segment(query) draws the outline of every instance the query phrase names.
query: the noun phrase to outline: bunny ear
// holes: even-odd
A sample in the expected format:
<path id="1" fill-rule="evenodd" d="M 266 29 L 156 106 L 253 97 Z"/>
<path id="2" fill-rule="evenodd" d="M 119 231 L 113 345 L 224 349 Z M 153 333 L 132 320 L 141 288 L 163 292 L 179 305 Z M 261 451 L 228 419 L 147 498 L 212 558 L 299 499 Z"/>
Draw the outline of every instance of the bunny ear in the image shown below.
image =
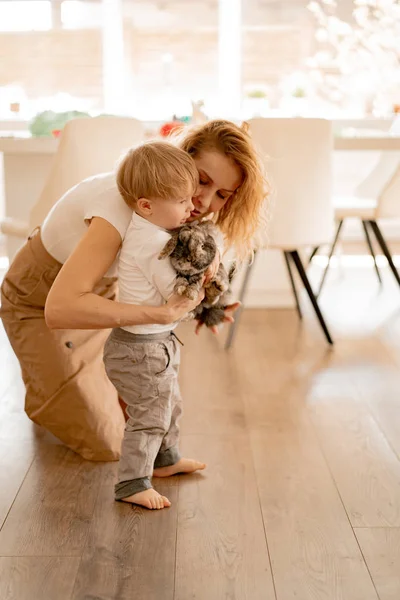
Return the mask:
<path id="1" fill-rule="evenodd" d="M 171 255 L 175 249 L 178 241 L 179 232 L 174 232 L 171 236 L 170 240 L 167 243 L 164 247 L 160 254 L 159 253 L 158 259 L 161 260 Z"/>
<path id="2" fill-rule="evenodd" d="M 201 221 L 198 225 L 203 229 L 209 234 L 211 235 L 215 235 L 217 232 L 216 226 L 214 224 L 211 220 L 203 220 L 205 221 Z"/>

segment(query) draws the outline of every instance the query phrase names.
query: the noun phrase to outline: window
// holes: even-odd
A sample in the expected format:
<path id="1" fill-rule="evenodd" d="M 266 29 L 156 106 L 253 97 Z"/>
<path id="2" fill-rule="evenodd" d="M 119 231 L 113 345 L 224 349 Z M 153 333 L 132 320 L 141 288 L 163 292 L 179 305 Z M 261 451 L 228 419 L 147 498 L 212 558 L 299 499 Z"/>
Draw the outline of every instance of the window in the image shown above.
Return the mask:
<path id="1" fill-rule="evenodd" d="M 101 2 L 86 2 L 79 0 L 66 0 L 61 3 L 61 17 L 62 27 L 66 29 L 85 29 L 100 28 L 102 25 L 102 9 Z"/>
<path id="2" fill-rule="evenodd" d="M 11 32 L 24 31 L 45 31 L 51 29 L 51 2 L 48 0 L 8 0 L 0 2 L 0 31 L 7 31 Z"/>

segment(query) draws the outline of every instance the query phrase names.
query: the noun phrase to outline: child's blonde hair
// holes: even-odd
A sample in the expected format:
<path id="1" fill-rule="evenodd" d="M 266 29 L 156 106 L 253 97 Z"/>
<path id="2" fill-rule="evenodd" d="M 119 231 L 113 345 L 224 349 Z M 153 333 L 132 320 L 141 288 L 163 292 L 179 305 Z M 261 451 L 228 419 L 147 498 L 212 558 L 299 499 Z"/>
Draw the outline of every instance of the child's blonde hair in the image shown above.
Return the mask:
<path id="1" fill-rule="evenodd" d="M 263 175 L 258 158 L 250 137 L 247 132 L 247 123 L 240 127 L 229 121 L 223 120 L 214 120 L 201 125 L 189 132 L 180 144 L 181 148 L 194 158 L 206 151 L 218 151 L 234 161 L 242 173 L 242 182 L 236 191 L 222 208 L 215 216 L 214 220 L 224 234 L 228 246 L 233 246 L 240 258 L 247 255 L 254 249 L 256 236 L 260 233 L 262 224 L 266 221 L 262 209 L 269 192 L 268 184 Z"/>
<path id="2" fill-rule="evenodd" d="M 119 191 L 127 205 L 134 209 L 139 198 L 152 198 L 165 199 L 192 195 L 197 187 L 199 176 L 194 162 L 187 152 L 167 142 L 149 142 L 135 148 L 130 149 L 123 157 L 117 169 L 117 183 Z"/>

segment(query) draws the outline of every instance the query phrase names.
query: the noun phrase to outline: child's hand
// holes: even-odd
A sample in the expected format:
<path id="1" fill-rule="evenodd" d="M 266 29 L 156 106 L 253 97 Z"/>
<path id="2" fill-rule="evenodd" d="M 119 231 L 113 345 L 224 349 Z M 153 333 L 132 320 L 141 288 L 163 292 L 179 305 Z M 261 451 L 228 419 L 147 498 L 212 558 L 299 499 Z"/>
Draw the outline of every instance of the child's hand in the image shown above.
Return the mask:
<path id="1" fill-rule="evenodd" d="M 234 319 L 231 313 L 234 313 L 241 305 L 240 301 L 227 306 L 225 310 L 225 315 L 222 323 L 233 323 Z M 214 335 L 219 335 L 219 330 L 218 326 L 213 326 L 209 328 Z M 196 335 L 198 335 L 203 325 L 202 323 L 197 323 L 195 331 Z"/>
<path id="2" fill-rule="evenodd" d="M 218 271 L 220 263 L 220 255 L 219 250 L 217 250 L 216 255 L 213 261 L 205 273 L 205 285 L 206 285 L 212 281 L 215 277 Z"/>

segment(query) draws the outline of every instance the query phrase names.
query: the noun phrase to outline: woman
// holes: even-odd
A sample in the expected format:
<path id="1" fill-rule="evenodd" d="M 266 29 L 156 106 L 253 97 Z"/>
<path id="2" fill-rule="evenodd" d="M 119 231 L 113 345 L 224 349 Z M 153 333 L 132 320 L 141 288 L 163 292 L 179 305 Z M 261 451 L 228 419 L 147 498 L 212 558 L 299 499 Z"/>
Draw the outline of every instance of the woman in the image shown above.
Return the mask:
<path id="1" fill-rule="evenodd" d="M 68 191 L 51 210 L 40 231 L 35 232 L 16 256 L 3 282 L 1 290 L 3 323 L 11 344 L 19 360 L 26 389 L 25 410 L 30 418 L 50 431 L 73 450 L 89 460 L 118 460 L 124 425 L 124 415 L 118 402 L 117 393 L 105 374 L 102 358 L 104 344 L 109 334 L 109 328 L 130 325 L 173 322 L 194 308 L 202 298 L 193 301 L 174 295 L 164 307 L 150 307 L 127 305 L 115 301 L 116 283 L 114 264 L 131 217 L 131 211 L 124 202 L 118 188 L 123 189 L 124 181 L 116 182 L 114 173 L 89 178 Z M 260 221 L 261 208 L 265 197 L 264 183 L 255 152 L 246 131 L 227 121 L 212 121 L 188 132 L 180 146 L 194 158 L 199 172 L 200 184 L 193 201 L 192 221 L 211 214 L 223 233 L 228 247 L 234 247 L 241 257 L 251 250 L 251 243 Z M 238 306 L 233 304 L 226 312 L 233 312 Z M 233 321 L 228 313 L 225 321 Z"/>

